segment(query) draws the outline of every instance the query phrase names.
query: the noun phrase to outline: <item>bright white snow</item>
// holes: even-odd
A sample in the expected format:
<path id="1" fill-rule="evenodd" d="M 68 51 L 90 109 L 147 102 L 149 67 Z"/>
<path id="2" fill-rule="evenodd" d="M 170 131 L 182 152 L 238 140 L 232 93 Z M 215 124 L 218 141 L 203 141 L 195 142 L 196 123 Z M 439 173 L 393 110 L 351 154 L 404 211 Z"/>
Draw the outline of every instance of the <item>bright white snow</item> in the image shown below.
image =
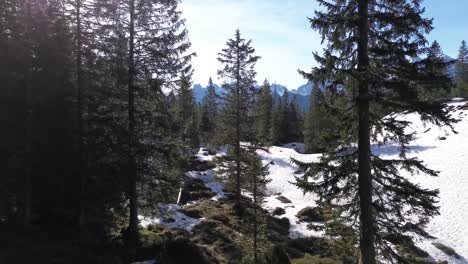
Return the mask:
<path id="1" fill-rule="evenodd" d="M 462 120 L 454 126 L 458 134 L 453 133 L 450 129 L 446 128 L 441 129 L 431 124 L 424 125 L 416 114 L 401 115 L 399 118 L 413 122 L 411 128 L 418 133 L 417 137 L 411 144 L 408 156 L 415 156 L 422 160 L 432 169 L 440 171 L 439 177 L 432 177 L 424 175 L 406 175 L 410 180 L 420 184 L 427 189 L 440 189 L 440 216 L 433 218 L 426 230 L 438 239 L 418 241 L 418 245 L 429 253 L 436 260 L 445 260 L 452 264 L 468 264 L 468 110 L 455 109 L 452 116 Z M 287 217 L 291 222 L 290 237 L 323 236 L 320 232 L 309 230 L 306 223 L 299 222 L 296 216 L 298 211 L 308 206 L 315 206 L 315 196 L 311 194 L 305 194 L 294 185 L 296 176 L 302 175 L 293 173 L 299 168 L 291 162 L 291 157 L 304 162 L 316 161 L 320 158 L 320 154 L 302 154 L 304 147 L 302 143 L 291 143 L 281 147 L 270 147 L 269 151 L 257 150 L 264 163 L 269 163 L 269 177 L 271 181 L 267 186 L 270 194 L 265 203 L 265 208 L 271 212 L 277 207 L 285 209 L 285 214 L 278 217 Z M 189 231 L 204 219 L 193 219 L 179 212 L 180 206 L 172 205 L 162 205 L 162 209 L 170 214 L 164 217 L 172 217 L 175 221 L 171 223 L 159 218 L 146 219 L 140 218 L 143 226 L 154 223 L 162 224 L 170 228 L 183 229 Z M 216 169 L 203 172 L 187 172 L 186 176 L 202 179 L 206 185 L 217 195 L 211 199 L 217 200 L 225 197 L 221 183 L 217 182 L 215 177 Z M 383 158 L 393 158 L 399 155 L 398 145 L 389 144 L 379 147 L 374 145 L 373 152 Z M 440 242 L 453 248 L 463 258 L 459 259 L 448 256 L 431 244 L 435 242 Z M 208 155 L 202 148 L 196 155 L 199 160 L 206 161 L 212 161 L 215 157 L 226 154 L 226 147 L 216 155 Z M 450 103 L 450 107 L 458 108 L 466 104 L 458 99 Z M 276 198 L 280 195 L 289 199 L 292 203 L 283 203 Z"/>
<path id="2" fill-rule="evenodd" d="M 413 122 L 412 129 L 418 133 L 417 137 L 411 144 L 408 156 L 415 156 L 422 160 L 432 169 L 440 171 L 439 177 L 432 177 L 424 175 L 406 175 L 410 180 L 417 183 L 426 188 L 440 190 L 440 216 L 433 218 L 426 230 L 438 239 L 418 241 L 418 245 L 425 250 L 436 260 L 445 260 L 452 264 L 468 264 L 468 258 L 468 110 L 454 109 L 452 116 L 461 120 L 453 126 L 458 134 L 453 133 L 449 128 L 442 128 L 429 124 L 424 125 L 417 114 L 403 115 L 399 118 Z M 300 154 L 304 147 L 296 142 L 280 147 L 270 147 L 269 152 L 263 151 L 257 151 L 265 162 L 274 161 L 270 164 L 269 177 L 272 181 L 268 185 L 271 196 L 266 199 L 265 207 L 271 212 L 277 207 L 285 208 L 286 214 L 278 217 L 288 217 L 291 223 L 290 237 L 315 236 L 322 234 L 307 229 L 307 224 L 298 222 L 296 215 L 298 211 L 308 206 L 315 206 L 313 194 L 304 194 L 294 185 L 297 166 L 291 162 L 291 157 L 303 161 L 313 161 L 318 159 L 320 155 L 312 155 Z M 398 145 L 390 144 L 381 147 L 375 146 L 372 151 L 383 158 L 390 158 L 398 156 L 399 152 Z M 431 244 L 436 241 L 453 248 L 463 258 L 459 259 L 448 256 Z M 451 107 L 458 108 L 466 104 L 458 99 L 448 104 Z M 293 202 L 286 205 L 275 198 L 281 194 Z"/>
<path id="3" fill-rule="evenodd" d="M 140 223 L 143 227 L 147 227 L 149 225 L 153 224 L 157 224 L 173 229 L 178 229 L 185 230 L 191 232 L 196 225 L 200 223 L 203 219 L 199 219 L 191 218 L 179 211 L 182 208 L 178 205 L 174 204 L 160 204 L 161 215 L 165 217 L 157 217 L 147 218 L 139 216 Z"/>

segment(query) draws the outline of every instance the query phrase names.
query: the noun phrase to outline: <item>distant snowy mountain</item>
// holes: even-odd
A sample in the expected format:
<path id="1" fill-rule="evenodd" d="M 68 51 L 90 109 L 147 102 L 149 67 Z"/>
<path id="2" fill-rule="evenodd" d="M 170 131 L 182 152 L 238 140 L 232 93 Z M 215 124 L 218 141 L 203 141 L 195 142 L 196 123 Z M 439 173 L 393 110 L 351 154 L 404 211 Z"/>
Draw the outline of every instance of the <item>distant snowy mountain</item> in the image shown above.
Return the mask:
<path id="1" fill-rule="evenodd" d="M 455 63 L 452 63 L 448 66 L 447 73 L 452 80 L 456 79 L 455 78 Z M 444 58 L 445 62 L 455 62 L 456 60 L 447 55 L 444 55 Z"/>
<path id="2" fill-rule="evenodd" d="M 284 94 L 287 89 L 287 87 L 279 84 L 271 84 L 271 90 L 273 95 L 276 90 L 276 93 L 281 96 L 284 95 Z"/>
<path id="3" fill-rule="evenodd" d="M 312 89 L 312 84 L 305 84 L 294 90 L 288 91 L 289 95 L 289 103 L 295 98 L 298 106 L 301 111 L 308 111 L 310 103 L 310 93 Z M 196 102 L 200 103 L 207 94 L 207 87 L 203 87 L 203 86 L 199 84 L 195 84 L 193 87 L 193 92 Z M 283 96 L 288 89 L 286 86 L 279 84 L 271 84 L 271 89 L 272 95 Z M 220 86 L 214 83 L 216 93 L 219 95 L 223 95 L 226 91 Z"/>
<path id="4" fill-rule="evenodd" d="M 207 87 L 204 87 L 199 84 L 194 84 L 193 89 L 193 94 L 195 98 L 196 102 L 201 102 L 206 95 L 207 93 Z M 214 84 L 215 90 L 218 95 L 221 95 L 225 93 L 224 89 L 218 85 L 216 84 Z"/>
<path id="5" fill-rule="evenodd" d="M 291 90 L 291 93 L 300 94 L 300 95 L 309 96 L 312 90 L 313 86 L 313 84 L 312 83 L 309 83 L 305 84 L 296 89 Z"/>

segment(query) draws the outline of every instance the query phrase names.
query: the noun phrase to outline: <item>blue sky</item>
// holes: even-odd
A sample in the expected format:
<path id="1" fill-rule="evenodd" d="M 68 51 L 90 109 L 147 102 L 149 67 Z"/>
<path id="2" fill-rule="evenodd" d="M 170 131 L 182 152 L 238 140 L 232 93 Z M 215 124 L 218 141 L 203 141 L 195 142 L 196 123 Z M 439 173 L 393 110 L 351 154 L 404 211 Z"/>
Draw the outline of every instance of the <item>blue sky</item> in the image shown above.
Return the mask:
<path id="1" fill-rule="evenodd" d="M 220 66 L 216 60 L 217 54 L 225 45 L 226 40 L 234 35 L 235 29 L 239 28 L 243 37 L 253 40 L 253 45 L 257 52 L 262 58 L 257 65 L 257 80 L 261 83 L 266 77 L 271 82 L 285 85 L 290 89 L 294 89 L 306 82 L 297 72 L 298 69 L 310 69 L 315 63 L 312 56 L 312 52 L 321 50 L 321 39 L 317 32 L 310 29 L 307 18 L 313 16 L 314 10 L 319 6 L 315 0 L 182 0 L 181 9 L 186 20 L 193 48 L 197 55 L 193 62 L 195 70 L 194 82 L 206 85 L 209 77 L 213 77 L 214 81 L 218 83 L 216 71 Z M 457 55 L 460 42 L 464 39 L 468 41 L 468 0 L 425 0 L 426 17 L 433 17 L 435 29 L 428 37 L 429 42 L 436 39 L 441 45 L 446 54 L 453 57 Z"/>

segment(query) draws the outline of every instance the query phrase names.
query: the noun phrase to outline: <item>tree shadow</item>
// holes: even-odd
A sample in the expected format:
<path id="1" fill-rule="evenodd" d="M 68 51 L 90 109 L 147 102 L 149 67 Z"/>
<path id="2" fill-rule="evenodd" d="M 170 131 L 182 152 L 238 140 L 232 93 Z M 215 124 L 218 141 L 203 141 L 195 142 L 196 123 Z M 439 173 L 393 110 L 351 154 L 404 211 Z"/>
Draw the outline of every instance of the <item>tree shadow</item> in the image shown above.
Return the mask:
<path id="1" fill-rule="evenodd" d="M 401 146 L 396 144 L 387 145 L 379 146 L 378 144 L 374 144 L 371 146 L 372 152 L 373 154 L 377 156 L 384 155 L 399 155 L 401 152 Z M 409 145 L 406 151 L 406 153 L 414 153 L 412 154 L 423 152 L 430 149 L 434 149 L 436 147 L 432 146 L 431 146 Z"/>

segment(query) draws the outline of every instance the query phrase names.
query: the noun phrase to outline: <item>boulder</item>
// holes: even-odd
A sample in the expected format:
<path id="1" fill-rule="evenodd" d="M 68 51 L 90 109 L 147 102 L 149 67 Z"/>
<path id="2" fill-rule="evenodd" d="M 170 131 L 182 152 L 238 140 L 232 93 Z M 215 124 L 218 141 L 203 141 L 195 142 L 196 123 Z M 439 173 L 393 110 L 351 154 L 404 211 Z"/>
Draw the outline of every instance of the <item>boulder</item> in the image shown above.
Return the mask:
<path id="1" fill-rule="evenodd" d="M 175 219 L 171 217 L 165 217 L 164 219 L 163 217 L 163 222 L 167 223 L 171 223 L 175 222 Z"/>
<path id="2" fill-rule="evenodd" d="M 202 218 L 202 214 L 200 210 L 193 208 L 186 208 L 188 209 L 184 209 L 178 210 L 182 213 L 188 216 L 189 217 L 193 218 L 198 219 Z"/>
<path id="3" fill-rule="evenodd" d="M 209 155 L 216 155 L 217 153 L 216 149 L 212 148 L 209 148 L 211 149 L 207 149 L 209 150 L 207 151 Z"/>
<path id="4" fill-rule="evenodd" d="M 278 207 L 274 209 L 272 213 L 273 215 L 277 216 L 284 215 L 286 213 L 284 209 L 279 207 Z"/>
<path id="5" fill-rule="evenodd" d="M 197 159 L 199 158 L 195 157 L 191 157 L 193 158 L 189 161 L 188 168 L 188 170 L 193 171 L 206 171 L 212 169 L 216 167 L 216 165 L 214 162 L 210 161 L 202 161 Z M 205 152 L 205 153 L 202 154 L 206 156 L 209 154 Z"/>
<path id="6" fill-rule="evenodd" d="M 210 254 L 203 248 L 198 246 L 186 238 L 180 237 L 171 240 L 166 242 L 161 253 L 161 263 L 170 264 L 184 264 L 188 263 L 195 264 L 205 264 L 218 263 L 218 261 L 210 256 Z"/>
<path id="7" fill-rule="evenodd" d="M 305 207 L 298 212 L 296 216 L 297 216 L 300 221 L 307 222 L 324 222 L 325 220 L 319 208 L 315 207 Z"/>
<path id="8" fill-rule="evenodd" d="M 283 203 L 292 203 L 291 200 L 290 200 L 287 198 L 281 195 L 275 198 L 277 199 Z"/>
<path id="9" fill-rule="evenodd" d="M 196 201 L 202 198 L 208 198 L 208 199 L 213 197 L 217 194 L 213 192 L 212 192 L 210 188 L 206 186 L 203 180 L 195 178 L 188 178 L 188 177 L 184 179 L 184 184 L 180 195 L 179 204 L 185 204 L 191 201 Z"/>

